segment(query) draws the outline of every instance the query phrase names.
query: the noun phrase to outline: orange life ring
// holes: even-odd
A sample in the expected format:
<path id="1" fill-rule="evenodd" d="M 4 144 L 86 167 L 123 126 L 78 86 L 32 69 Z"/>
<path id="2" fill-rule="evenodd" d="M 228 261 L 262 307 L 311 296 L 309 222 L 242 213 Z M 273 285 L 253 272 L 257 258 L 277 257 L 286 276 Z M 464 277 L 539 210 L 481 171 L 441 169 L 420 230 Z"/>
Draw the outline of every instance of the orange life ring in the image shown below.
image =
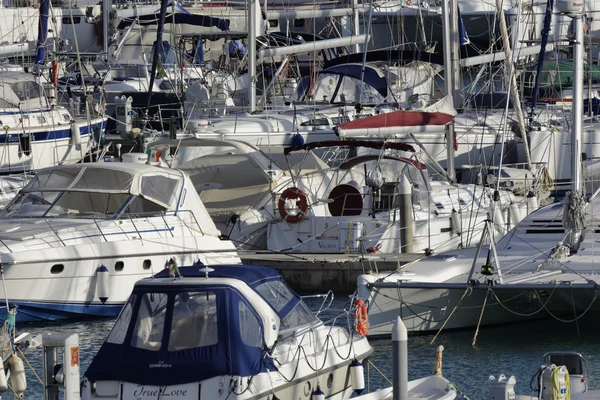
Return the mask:
<path id="1" fill-rule="evenodd" d="M 305 216 L 308 210 L 308 204 L 306 194 L 301 190 L 295 187 L 291 187 L 284 190 L 279 199 L 278 203 L 278 207 L 281 218 L 288 222 L 292 223 L 296 223 L 302 220 Z M 296 205 L 299 211 L 294 215 L 289 214 L 285 208 L 285 204 L 286 200 L 297 200 Z"/>
<path id="2" fill-rule="evenodd" d="M 356 329 L 360 336 L 366 336 L 369 328 L 368 316 L 367 307 L 364 301 L 359 299 L 354 302 L 354 316 Z"/>

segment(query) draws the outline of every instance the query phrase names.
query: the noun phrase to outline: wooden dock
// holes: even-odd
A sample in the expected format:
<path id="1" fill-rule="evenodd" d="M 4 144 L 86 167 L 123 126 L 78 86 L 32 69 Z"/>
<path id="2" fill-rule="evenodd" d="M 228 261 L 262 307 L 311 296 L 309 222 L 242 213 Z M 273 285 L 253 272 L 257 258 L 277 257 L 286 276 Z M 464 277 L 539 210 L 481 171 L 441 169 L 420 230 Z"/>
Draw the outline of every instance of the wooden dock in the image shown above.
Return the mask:
<path id="1" fill-rule="evenodd" d="M 359 275 L 373 271 L 395 270 L 400 266 L 418 259 L 421 254 L 310 254 L 278 253 L 263 251 L 239 251 L 240 258 L 244 264 L 269 266 L 277 270 L 283 277 L 289 286 L 297 292 L 302 294 L 315 293 L 324 293 L 330 290 L 342 294 L 353 293 L 356 289 L 356 282 Z"/>

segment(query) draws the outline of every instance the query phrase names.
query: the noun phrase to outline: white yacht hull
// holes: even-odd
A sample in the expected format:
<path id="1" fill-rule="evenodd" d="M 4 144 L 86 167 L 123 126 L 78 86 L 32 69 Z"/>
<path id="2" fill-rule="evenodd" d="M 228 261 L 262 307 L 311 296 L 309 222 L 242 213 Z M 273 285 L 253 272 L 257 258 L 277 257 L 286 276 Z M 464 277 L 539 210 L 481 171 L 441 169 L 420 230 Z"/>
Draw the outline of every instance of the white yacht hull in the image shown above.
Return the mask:
<path id="1" fill-rule="evenodd" d="M 399 281 L 395 284 L 389 285 L 374 283 L 369 298 L 369 336 L 385 336 L 390 335 L 396 316 L 401 317 L 409 332 L 416 333 L 423 333 L 472 328 L 479 326 L 496 325 L 530 320 L 555 318 L 565 321 L 574 321 L 588 313 L 592 314 L 600 311 L 600 306 L 596 304 L 596 292 L 595 283 L 581 284 L 557 283 L 524 285 L 512 284 L 496 284 L 488 291 L 487 285 L 480 285 L 472 287 L 465 283 L 413 283 Z"/>
<path id="2" fill-rule="evenodd" d="M 107 381 L 95 382 L 95 388 L 93 392 L 89 381 L 84 380 L 82 388 L 82 399 L 125 400 L 157 400 L 166 397 L 179 400 L 216 399 L 222 398 L 252 400 L 270 400 L 275 396 L 281 399 L 309 399 L 318 388 L 325 394 L 325 398 L 331 400 L 348 400 L 353 393 L 350 376 L 350 365 L 355 358 L 361 362 L 373 352 L 366 338 L 350 338 L 345 328 L 321 326 L 304 334 L 301 343 L 282 343 L 275 346 L 273 355 L 280 363 L 274 371 L 262 372 L 253 376 L 249 384 L 249 377 L 227 376 L 219 376 L 202 381 L 170 386 L 157 386 L 141 385 L 129 382 Z"/>
<path id="3" fill-rule="evenodd" d="M 113 317 L 117 315 L 130 294 L 135 282 L 159 272 L 172 257 L 177 263 L 201 261 L 206 264 L 238 263 L 239 259 L 231 242 L 221 240 L 216 237 L 195 235 L 193 231 L 186 228 L 177 217 L 163 217 L 149 218 L 144 221 L 99 221 L 81 230 L 65 229 L 52 225 L 53 220 L 47 220 L 46 234 L 37 235 L 40 239 L 31 238 L 29 245 L 23 250 L 2 254 L 6 292 L 0 289 L 0 299 L 8 298 L 11 304 L 19 304 L 19 321 L 54 320 L 89 317 Z M 98 276 L 96 270 L 102 264 L 109 270 L 108 299 L 104 304 L 98 297 Z"/>
<path id="4" fill-rule="evenodd" d="M 72 135 L 71 124 L 59 125 L 55 128 L 47 127 L 41 127 L 30 129 L 17 127 L 12 129 L 0 131 L 0 141 L 3 145 L 0 151 L 0 174 L 7 174 L 25 172 L 33 170 L 37 170 L 55 165 L 76 163 L 82 160 L 91 149 L 93 142 L 94 131 L 104 131 L 106 120 L 102 118 L 94 118 L 89 125 L 81 121 L 76 124 L 80 136 L 79 144 L 75 144 Z"/>

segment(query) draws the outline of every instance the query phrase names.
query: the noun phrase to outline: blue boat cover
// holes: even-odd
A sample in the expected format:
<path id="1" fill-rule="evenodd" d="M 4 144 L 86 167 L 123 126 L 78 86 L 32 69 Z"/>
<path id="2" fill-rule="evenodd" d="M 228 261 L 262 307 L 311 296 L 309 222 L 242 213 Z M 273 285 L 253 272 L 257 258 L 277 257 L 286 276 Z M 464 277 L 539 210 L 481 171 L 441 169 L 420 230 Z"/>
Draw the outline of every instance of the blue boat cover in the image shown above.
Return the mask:
<path id="1" fill-rule="evenodd" d="M 121 318 L 126 324 L 120 339 L 111 341 L 112 332 L 103 344 L 84 375 L 92 382 L 110 380 L 124 381 L 144 385 L 164 386 L 196 382 L 222 375 L 241 376 L 252 376 L 268 370 L 277 370 L 263 341 L 263 331 L 272 327 L 263 327 L 258 313 L 234 286 L 219 283 L 198 285 L 193 283 L 185 284 L 186 277 L 205 277 L 204 273 L 197 266 L 178 268 L 183 277 L 175 286 L 169 278 L 162 284 L 146 279 L 137 283 L 125 308 L 133 311 L 121 313 L 112 330 L 117 330 Z M 170 336 L 189 336 L 192 343 L 198 343 L 199 333 L 193 329 L 180 329 L 171 321 L 176 321 L 174 307 L 182 293 L 202 292 L 214 296 L 216 312 L 209 317 L 214 322 L 219 339 L 196 347 L 192 345 L 178 351 L 171 348 Z M 134 333 L 140 313 L 145 316 L 149 296 L 166 298 L 162 307 L 167 310 L 159 321 L 158 337 L 152 350 L 139 345 L 139 339 Z M 227 265 L 211 267 L 216 270 L 209 273 L 209 277 L 223 277 L 239 279 L 254 287 L 265 282 L 283 279 L 275 270 L 265 267 Z M 257 317 L 251 319 L 258 322 L 253 331 L 260 330 L 260 335 L 254 335 L 260 342 L 248 340 L 248 311 Z M 300 300 L 295 296 L 279 313 L 287 315 Z M 155 278 L 168 277 L 168 270 L 158 273 Z M 153 320 L 152 329 L 157 329 Z"/>
<path id="2" fill-rule="evenodd" d="M 370 85 L 374 88 L 385 98 L 388 94 L 388 83 L 384 75 L 377 69 L 369 65 L 365 65 L 364 78 L 364 82 Z M 357 79 L 361 79 L 361 73 L 362 65 L 356 64 L 341 64 L 330 67 L 323 71 L 326 73 L 339 73 L 339 74 L 351 76 Z"/>
<path id="3" fill-rule="evenodd" d="M 39 10 L 38 33 L 38 37 L 36 45 L 37 52 L 36 55 L 36 64 L 44 64 L 45 56 L 45 51 L 48 29 L 48 18 L 49 12 L 50 0 L 41 0 Z"/>

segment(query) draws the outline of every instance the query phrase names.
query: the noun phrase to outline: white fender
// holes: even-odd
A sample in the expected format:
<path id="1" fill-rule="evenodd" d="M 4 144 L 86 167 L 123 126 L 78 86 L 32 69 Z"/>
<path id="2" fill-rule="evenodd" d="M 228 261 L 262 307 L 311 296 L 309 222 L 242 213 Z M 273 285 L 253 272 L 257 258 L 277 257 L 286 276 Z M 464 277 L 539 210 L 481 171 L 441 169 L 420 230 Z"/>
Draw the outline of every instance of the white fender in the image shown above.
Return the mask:
<path id="1" fill-rule="evenodd" d="M 318 385 L 317 388 L 313 393 L 311 397 L 311 400 L 325 400 L 325 396 L 324 391 L 323 393 Z"/>
<path id="2" fill-rule="evenodd" d="M 509 205 L 510 216 L 510 220 L 513 226 L 516 226 L 523 218 L 523 216 L 520 208 L 518 203 L 511 202 L 510 207 Z"/>
<path id="3" fill-rule="evenodd" d="M 8 384 L 6 374 L 3 366 L 1 366 L 0 369 L 0 394 L 4 392 L 8 389 Z"/>
<path id="4" fill-rule="evenodd" d="M 462 231 L 462 219 L 460 214 L 454 209 L 453 208 L 450 218 L 452 232 L 457 235 L 461 235 Z"/>
<path id="5" fill-rule="evenodd" d="M 81 143 L 81 139 L 80 130 L 77 124 L 73 121 L 72 123 L 71 121 L 71 135 L 72 145 L 79 146 Z"/>
<path id="6" fill-rule="evenodd" d="M 109 296 L 109 279 L 110 277 L 108 269 L 103 265 L 102 265 L 97 268 L 96 273 L 96 279 L 97 277 L 96 286 L 96 290 L 98 297 L 103 304 L 106 302 Z"/>
<path id="7" fill-rule="evenodd" d="M 9 365 L 11 384 L 12 382 L 12 389 L 14 393 L 17 398 L 24 398 L 24 393 L 27 388 L 27 384 L 23 361 L 14 353 L 9 359 L 8 363 Z"/>
<path id="8" fill-rule="evenodd" d="M 365 387 L 364 371 L 364 367 L 359 361 L 355 359 L 349 367 L 350 371 L 351 385 L 355 393 L 359 395 L 362 393 Z"/>
<path id="9" fill-rule="evenodd" d="M 527 202 L 527 213 L 528 215 L 535 211 L 539 208 L 539 206 L 537 198 L 533 192 L 529 192 L 527 195 L 526 204 Z"/>

